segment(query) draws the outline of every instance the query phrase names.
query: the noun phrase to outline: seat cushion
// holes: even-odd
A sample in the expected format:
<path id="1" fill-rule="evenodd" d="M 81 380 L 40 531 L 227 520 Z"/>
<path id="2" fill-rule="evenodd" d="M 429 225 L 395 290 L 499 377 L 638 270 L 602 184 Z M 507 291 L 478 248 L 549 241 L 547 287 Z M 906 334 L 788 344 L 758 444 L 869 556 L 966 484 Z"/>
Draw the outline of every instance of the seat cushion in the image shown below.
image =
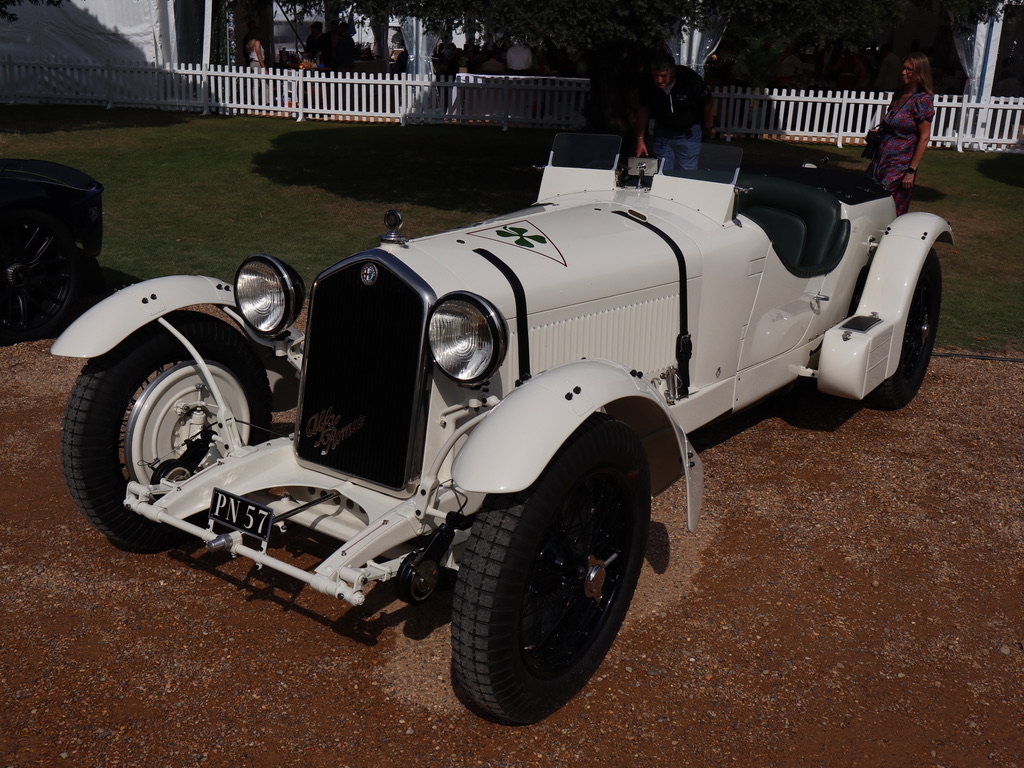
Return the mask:
<path id="1" fill-rule="evenodd" d="M 759 225 L 771 241 L 777 254 L 791 272 L 798 268 L 801 256 L 803 254 L 807 236 L 807 226 L 800 216 L 777 208 L 764 205 L 755 205 L 744 209 L 743 214 Z"/>
<path id="2" fill-rule="evenodd" d="M 736 210 L 760 225 L 772 241 L 776 251 L 788 269 L 798 276 L 812 276 L 829 272 L 837 266 L 845 250 L 849 235 L 849 223 L 841 218 L 842 206 L 834 196 L 823 190 L 791 180 L 743 173 L 738 180 L 739 187 L 751 190 L 739 196 Z M 802 222 L 802 228 L 792 221 L 794 217 Z"/>

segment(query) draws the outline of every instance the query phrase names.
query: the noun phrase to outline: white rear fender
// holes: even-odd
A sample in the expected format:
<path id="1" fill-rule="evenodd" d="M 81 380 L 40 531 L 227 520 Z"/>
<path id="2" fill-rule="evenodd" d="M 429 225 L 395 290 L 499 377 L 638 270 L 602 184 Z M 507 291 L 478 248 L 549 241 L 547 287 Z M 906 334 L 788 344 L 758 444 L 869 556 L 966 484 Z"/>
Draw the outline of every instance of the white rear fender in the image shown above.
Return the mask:
<path id="1" fill-rule="evenodd" d="M 630 425 L 637 433 L 648 454 L 652 489 L 657 492 L 676 480 L 685 469 L 687 480 L 690 528 L 696 527 L 703 486 L 703 474 L 699 459 L 670 413 L 664 400 L 654 387 L 639 375 L 616 363 L 603 360 L 582 360 L 555 367 L 533 378 L 510 394 L 472 431 L 456 457 L 453 466 L 453 479 L 461 490 L 483 493 L 513 493 L 524 490 L 535 482 L 570 435 L 593 414 L 601 409 Z"/>
<path id="2" fill-rule="evenodd" d="M 51 353 L 58 356 L 94 358 L 107 352 L 136 330 L 168 313 L 189 306 L 206 304 L 234 307 L 235 303 L 232 282 L 204 276 L 167 276 L 125 287 L 86 312 L 57 339 L 51 348 Z"/>
<path id="3" fill-rule="evenodd" d="M 925 260 L 936 241 L 952 243 L 951 228 L 945 220 L 932 214 L 915 212 L 898 217 L 887 229 L 873 258 L 864 291 L 854 315 L 869 316 L 875 313 L 883 320 L 892 324 L 892 339 L 902 339 L 906 328 L 907 316 L 913 294 Z M 892 376 L 900 360 L 901 344 L 892 343 L 884 377 Z"/>

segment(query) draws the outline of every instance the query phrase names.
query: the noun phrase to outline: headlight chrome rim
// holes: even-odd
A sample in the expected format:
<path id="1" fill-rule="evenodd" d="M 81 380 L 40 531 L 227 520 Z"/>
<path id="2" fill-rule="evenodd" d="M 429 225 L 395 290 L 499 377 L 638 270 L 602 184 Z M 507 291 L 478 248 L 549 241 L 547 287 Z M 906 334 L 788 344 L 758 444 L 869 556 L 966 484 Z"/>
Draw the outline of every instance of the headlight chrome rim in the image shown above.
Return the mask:
<path id="1" fill-rule="evenodd" d="M 259 336 L 270 339 L 277 339 L 294 323 L 301 311 L 305 298 L 305 288 L 302 279 L 294 269 L 280 259 L 266 254 L 254 254 L 242 262 L 236 274 L 234 286 L 236 304 L 247 325 Z"/>
<path id="2" fill-rule="evenodd" d="M 496 308 L 484 298 L 468 292 L 456 292 L 445 296 L 436 302 L 429 319 L 428 334 L 431 353 L 436 366 L 449 378 L 461 385 L 474 386 L 492 377 L 503 362 L 507 347 L 507 329 L 504 319 Z"/>

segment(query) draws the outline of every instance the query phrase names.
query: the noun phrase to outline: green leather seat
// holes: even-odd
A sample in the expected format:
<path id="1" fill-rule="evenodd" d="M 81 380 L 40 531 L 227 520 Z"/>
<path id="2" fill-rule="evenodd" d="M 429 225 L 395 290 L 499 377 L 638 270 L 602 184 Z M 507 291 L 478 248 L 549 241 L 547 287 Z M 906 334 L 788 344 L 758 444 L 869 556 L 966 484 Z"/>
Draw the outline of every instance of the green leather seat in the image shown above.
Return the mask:
<path id="1" fill-rule="evenodd" d="M 807 277 L 828 273 L 838 265 L 846 249 L 850 233 L 850 221 L 841 218 L 841 205 L 834 196 L 823 190 L 794 181 L 753 174 L 740 174 L 737 185 L 751 190 L 738 196 L 737 211 L 758 224 L 771 240 L 776 252 L 789 271 L 798 276 Z"/>

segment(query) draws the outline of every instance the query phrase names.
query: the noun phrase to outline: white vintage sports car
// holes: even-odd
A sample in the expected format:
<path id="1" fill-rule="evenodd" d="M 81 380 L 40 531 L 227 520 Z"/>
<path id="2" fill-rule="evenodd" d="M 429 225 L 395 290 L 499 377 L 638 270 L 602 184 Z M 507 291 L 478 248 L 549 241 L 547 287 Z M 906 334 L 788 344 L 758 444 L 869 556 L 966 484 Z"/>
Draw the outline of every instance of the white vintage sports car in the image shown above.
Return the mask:
<path id="1" fill-rule="evenodd" d="M 83 513 L 119 547 L 142 552 L 166 549 L 193 535 L 213 550 L 244 556 L 358 606 L 374 582 L 392 581 L 399 597 L 416 604 L 453 581 L 452 667 L 455 686 L 470 707 L 497 720 L 527 724 L 549 715 L 582 688 L 604 658 L 627 612 L 644 556 L 652 494 L 685 477 L 689 528 L 697 526 L 704 477 L 686 433 L 808 377 L 824 392 L 896 410 L 914 398 L 928 367 L 939 314 L 942 275 L 932 244 L 951 237 L 946 221 L 922 212 L 895 217 L 892 199 L 871 181 L 814 167 L 739 174 L 735 148 L 707 146 L 698 171 L 660 174 L 656 161 L 632 158 L 620 169 L 616 137 L 565 134 L 557 136 L 535 206 L 465 228 L 407 242 L 397 212 L 389 212 L 380 245 L 326 268 L 312 286 L 305 334 L 293 325 L 305 301 L 303 283 L 287 264 L 264 254 L 245 259 L 232 282 L 203 276 L 168 276 L 125 288 L 81 317 L 53 346 L 53 354 L 89 358 L 71 396 L 63 426 L 62 462 L 69 491 Z M 296 529 L 333 543 L 334 551 L 309 572 L 293 565 L 284 545 Z M 298 411 L 292 435 L 271 434 L 271 412 L 295 407 Z M 211 305 L 219 313 L 186 311 L 189 305 Z"/>

